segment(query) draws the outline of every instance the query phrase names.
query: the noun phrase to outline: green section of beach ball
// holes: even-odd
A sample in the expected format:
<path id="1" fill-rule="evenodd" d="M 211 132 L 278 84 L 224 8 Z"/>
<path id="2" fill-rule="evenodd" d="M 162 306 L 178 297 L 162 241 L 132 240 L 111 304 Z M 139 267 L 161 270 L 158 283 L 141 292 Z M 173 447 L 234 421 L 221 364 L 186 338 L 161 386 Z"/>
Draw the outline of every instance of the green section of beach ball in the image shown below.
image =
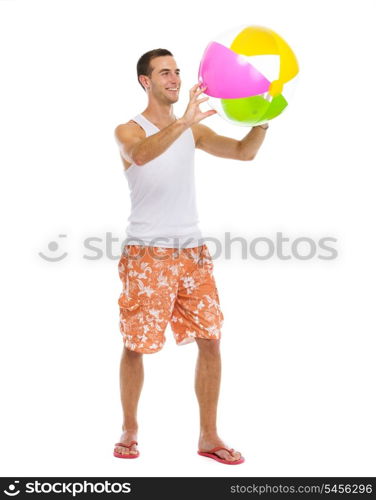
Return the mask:
<path id="1" fill-rule="evenodd" d="M 253 96 L 245 98 L 231 99 L 221 99 L 222 108 L 226 116 L 231 120 L 251 125 L 255 125 L 259 122 L 264 122 L 272 119 L 279 115 L 287 105 L 287 100 L 280 94 L 269 101 L 262 96 Z"/>

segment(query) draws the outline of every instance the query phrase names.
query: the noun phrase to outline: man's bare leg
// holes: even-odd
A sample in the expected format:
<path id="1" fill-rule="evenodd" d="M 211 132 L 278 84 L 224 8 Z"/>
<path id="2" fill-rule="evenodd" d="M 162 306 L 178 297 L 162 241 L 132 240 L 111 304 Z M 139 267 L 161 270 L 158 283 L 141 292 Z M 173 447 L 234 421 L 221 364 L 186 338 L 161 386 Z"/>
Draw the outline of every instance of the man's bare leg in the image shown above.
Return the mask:
<path id="1" fill-rule="evenodd" d="M 228 448 L 222 440 L 218 437 L 216 424 L 217 414 L 217 407 L 219 395 L 221 374 L 220 340 L 214 340 L 195 338 L 199 350 L 196 368 L 195 381 L 195 390 L 199 405 L 200 413 L 200 434 L 198 446 L 200 450 L 207 451 L 217 446 L 224 446 Z M 238 460 L 241 456 L 240 452 L 235 452 L 234 456 L 223 450 L 216 452 L 221 458 L 228 460 Z"/>
<path id="2" fill-rule="evenodd" d="M 119 441 L 123 443 L 128 443 L 133 440 L 137 440 L 138 423 L 137 422 L 137 407 L 143 384 L 144 377 L 143 360 L 143 354 L 132 351 L 128 349 L 124 346 L 121 359 L 120 368 L 120 379 L 121 401 L 123 409 L 123 423 L 122 428 L 123 432 Z M 131 448 L 125 447 L 114 447 L 118 453 L 131 454 L 136 454 L 137 447 L 134 443 Z"/>

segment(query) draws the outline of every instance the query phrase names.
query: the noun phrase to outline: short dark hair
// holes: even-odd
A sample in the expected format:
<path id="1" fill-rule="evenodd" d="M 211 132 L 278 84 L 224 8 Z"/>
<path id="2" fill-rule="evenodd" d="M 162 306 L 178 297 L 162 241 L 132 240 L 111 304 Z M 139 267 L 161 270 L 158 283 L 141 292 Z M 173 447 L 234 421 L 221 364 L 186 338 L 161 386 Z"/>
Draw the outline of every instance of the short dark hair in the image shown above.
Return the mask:
<path id="1" fill-rule="evenodd" d="M 140 81 L 139 78 L 140 75 L 147 75 L 150 79 L 152 71 L 151 64 L 151 60 L 157 57 L 164 56 L 174 56 L 170 51 L 166 49 L 158 48 L 159 49 L 154 49 L 143 54 L 139 59 L 137 63 L 137 73 L 138 81 L 145 92 L 146 90 Z"/>

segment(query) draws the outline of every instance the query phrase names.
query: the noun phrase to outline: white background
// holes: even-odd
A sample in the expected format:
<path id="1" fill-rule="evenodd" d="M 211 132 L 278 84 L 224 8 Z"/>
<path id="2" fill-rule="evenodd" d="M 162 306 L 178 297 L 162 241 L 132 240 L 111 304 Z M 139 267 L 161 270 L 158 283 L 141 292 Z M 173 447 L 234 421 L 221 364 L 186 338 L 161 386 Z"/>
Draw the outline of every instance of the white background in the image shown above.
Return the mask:
<path id="1" fill-rule="evenodd" d="M 375 202 L 374 1 L 272 1 L 233 0 L 223 4 L 199 1 L 173 2 L 110 0 L 40 1 L 0 0 L 1 91 L 0 132 L 2 241 L 1 250 L 2 309 L 0 374 L 2 383 L 1 444 L 1 476 L 360 476 L 375 475 Z M 128 190 L 113 133 L 115 127 L 146 109 L 146 97 L 136 79 L 136 62 L 145 51 L 161 47 L 172 51 L 181 70 L 183 85 L 175 112 L 180 117 L 185 111 L 189 90 L 196 82 L 200 58 L 209 41 L 224 30 L 243 23 L 267 26 L 281 34 L 295 51 L 300 65 L 299 81 L 291 107 L 271 123 L 267 137 L 254 162 L 245 163 L 213 157 L 199 150 L 195 155 L 200 225 L 205 234 L 220 237 L 227 231 L 251 239 L 262 236 L 275 240 L 277 231 L 287 237 L 336 238 L 337 260 L 242 259 L 235 251 L 231 259 L 217 258 L 213 264 L 225 319 L 222 344 L 223 373 L 219 407 L 219 434 L 226 443 L 242 452 L 247 462 L 232 468 L 197 455 L 198 411 L 193 384 L 197 345 L 176 347 L 168 327 L 166 345 L 160 353 L 144 356 L 145 382 L 139 408 L 139 460 L 118 460 L 112 456 L 113 444 L 120 438 L 122 419 L 118 379 L 122 341 L 118 326 L 118 298 L 122 288 L 116 267 L 129 213 Z M 106 232 L 118 239 L 101 259 L 88 260 L 84 239 L 96 236 L 103 251 Z M 240 139 L 248 132 L 213 115 L 204 122 L 216 132 Z M 39 251 L 51 256 L 69 253 L 62 261 L 53 263 L 40 258 Z M 60 243 L 56 252 L 47 250 L 51 241 Z"/>

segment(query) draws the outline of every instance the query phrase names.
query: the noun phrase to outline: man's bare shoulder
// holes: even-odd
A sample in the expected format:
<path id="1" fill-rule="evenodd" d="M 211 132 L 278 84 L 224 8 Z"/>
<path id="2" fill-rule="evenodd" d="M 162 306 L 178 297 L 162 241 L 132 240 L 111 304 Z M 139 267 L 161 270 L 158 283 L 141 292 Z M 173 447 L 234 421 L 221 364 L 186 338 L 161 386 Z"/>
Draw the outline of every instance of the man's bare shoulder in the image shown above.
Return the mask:
<path id="1" fill-rule="evenodd" d="M 127 123 L 120 124 L 114 129 L 115 136 L 118 140 L 123 141 L 121 140 L 130 136 L 136 136 L 143 137 L 146 135 L 144 129 L 136 122 L 130 119 Z"/>

